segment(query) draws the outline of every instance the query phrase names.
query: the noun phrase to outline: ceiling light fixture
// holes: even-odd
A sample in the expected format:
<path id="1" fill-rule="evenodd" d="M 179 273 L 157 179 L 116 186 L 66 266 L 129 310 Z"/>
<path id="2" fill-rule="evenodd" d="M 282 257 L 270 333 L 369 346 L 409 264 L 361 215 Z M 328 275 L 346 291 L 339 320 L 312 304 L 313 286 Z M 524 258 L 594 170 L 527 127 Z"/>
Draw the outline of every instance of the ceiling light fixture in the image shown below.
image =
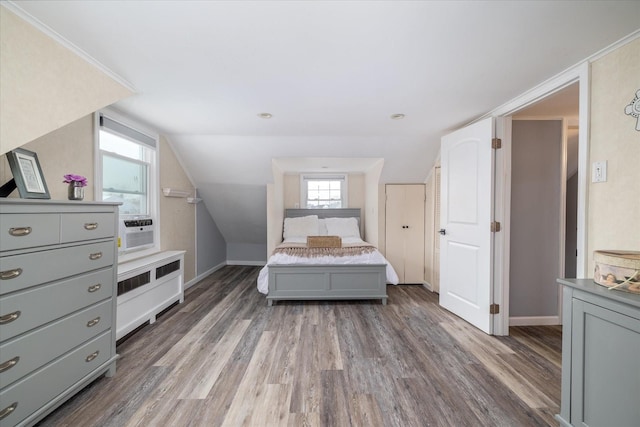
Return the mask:
<path id="1" fill-rule="evenodd" d="M 259 113 L 258 116 L 259 117 L 264 119 L 268 119 L 272 118 L 272 114 L 270 113 L 266 113 L 267 112 L 263 113 Z"/>
<path id="2" fill-rule="evenodd" d="M 396 113 L 391 115 L 390 118 L 394 120 L 400 120 L 405 118 L 405 114 L 400 113 Z"/>

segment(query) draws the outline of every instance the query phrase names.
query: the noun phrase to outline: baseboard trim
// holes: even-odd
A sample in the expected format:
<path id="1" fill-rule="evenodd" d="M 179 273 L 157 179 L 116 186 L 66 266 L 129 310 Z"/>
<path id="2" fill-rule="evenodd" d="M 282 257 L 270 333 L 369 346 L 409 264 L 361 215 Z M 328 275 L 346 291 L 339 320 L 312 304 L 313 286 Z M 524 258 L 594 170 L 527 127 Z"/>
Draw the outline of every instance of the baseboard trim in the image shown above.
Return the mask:
<path id="1" fill-rule="evenodd" d="M 228 265 L 232 265 L 253 266 L 262 266 L 266 265 L 266 261 L 252 261 L 232 260 L 227 260 L 226 264 Z"/>
<path id="2" fill-rule="evenodd" d="M 433 287 L 429 282 L 425 281 L 423 281 L 422 285 L 428 290 L 431 292 L 433 292 Z"/>
<path id="3" fill-rule="evenodd" d="M 203 273 L 186 283 L 185 282 L 184 288 L 185 290 L 212 274 L 216 271 L 227 265 L 227 263 L 226 262 L 222 262 Z"/>
<path id="4" fill-rule="evenodd" d="M 561 320 L 559 316 L 524 316 L 520 317 L 509 317 L 509 326 L 531 326 L 554 325 L 560 325 L 562 324 Z"/>

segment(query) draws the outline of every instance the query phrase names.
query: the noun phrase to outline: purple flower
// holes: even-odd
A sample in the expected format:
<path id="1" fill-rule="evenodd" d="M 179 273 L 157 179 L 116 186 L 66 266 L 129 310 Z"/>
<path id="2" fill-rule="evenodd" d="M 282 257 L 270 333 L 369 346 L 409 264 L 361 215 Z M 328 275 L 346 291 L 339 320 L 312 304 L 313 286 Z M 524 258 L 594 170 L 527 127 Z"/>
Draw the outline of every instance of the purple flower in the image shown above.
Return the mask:
<path id="1" fill-rule="evenodd" d="M 65 176 L 64 174 L 64 179 L 63 183 L 70 183 L 74 182 L 79 183 L 81 187 L 83 187 L 87 185 L 87 180 L 84 176 L 72 174 L 66 174 Z"/>

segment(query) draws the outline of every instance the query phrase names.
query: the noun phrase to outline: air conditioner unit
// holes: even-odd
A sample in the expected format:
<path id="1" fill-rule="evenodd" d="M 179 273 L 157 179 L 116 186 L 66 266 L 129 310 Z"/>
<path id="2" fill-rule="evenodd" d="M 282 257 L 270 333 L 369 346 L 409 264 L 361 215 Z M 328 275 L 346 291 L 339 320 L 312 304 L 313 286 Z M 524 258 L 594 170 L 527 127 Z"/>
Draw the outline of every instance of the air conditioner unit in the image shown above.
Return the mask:
<path id="1" fill-rule="evenodd" d="M 137 218 L 135 219 L 119 219 L 119 231 L 118 248 L 119 252 L 129 251 L 135 249 L 142 249 L 154 246 L 154 226 L 152 218 Z"/>

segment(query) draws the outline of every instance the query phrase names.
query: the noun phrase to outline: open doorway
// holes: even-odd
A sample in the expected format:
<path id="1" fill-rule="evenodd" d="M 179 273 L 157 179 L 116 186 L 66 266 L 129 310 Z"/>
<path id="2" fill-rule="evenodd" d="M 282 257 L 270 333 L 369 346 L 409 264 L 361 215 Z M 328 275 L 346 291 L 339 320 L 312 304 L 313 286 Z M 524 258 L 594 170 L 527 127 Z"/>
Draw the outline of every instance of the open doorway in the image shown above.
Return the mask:
<path id="1" fill-rule="evenodd" d="M 493 251 L 490 262 L 493 273 L 490 282 L 493 302 L 488 310 L 492 317 L 492 335 L 509 335 L 510 317 L 510 236 L 511 229 L 510 218 L 511 174 L 512 118 L 535 114 L 539 118 L 556 118 L 566 116 L 550 108 L 537 112 L 538 108 L 552 105 L 551 100 L 559 107 L 561 95 L 570 94 L 564 90 L 574 91 L 571 97 L 576 119 L 566 121 L 567 126 L 578 126 L 583 130 L 588 129 L 588 115 L 589 97 L 588 84 L 589 68 L 587 62 L 563 73 L 504 105 L 488 113 L 463 129 L 490 118 L 494 119 L 496 149 L 494 153 L 495 171 L 493 189 L 493 209 L 495 222 L 495 230 L 492 243 Z M 576 277 L 585 277 L 586 223 L 587 208 L 586 204 L 588 143 L 585 131 L 578 132 L 578 141 L 577 238 Z M 552 283 L 546 284 L 557 291 L 556 278 L 564 275 L 564 260 L 559 257 L 558 265 L 551 268 L 554 273 Z M 553 318 L 553 323 L 560 323 L 562 306 L 560 302 L 561 294 L 557 292 L 556 314 Z M 545 316 L 531 315 L 526 323 L 533 323 L 532 318 L 538 324 L 549 323 Z M 440 293 L 442 293 L 444 280 L 440 273 Z M 567 218 L 561 217 L 561 223 L 565 224 Z M 441 196 L 444 192 L 444 184 L 441 184 Z M 561 208 L 566 207 L 566 201 L 562 201 Z M 560 245 L 565 248 L 565 243 L 562 239 Z M 564 187 L 566 183 L 561 181 L 560 185 Z M 444 206 L 444 198 L 439 204 Z M 440 266 L 444 263 L 441 257 Z"/>
<path id="2" fill-rule="evenodd" d="M 509 300 L 510 326 L 561 324 L 561 293 L 555 281 L 556 277 L 576 277 L 577 224 L 579 83 L 576 82 L 560 91 L 512 115 L 511 168 L 511 205 L 510 209 L 511 227 L 509 246 Z"/>

